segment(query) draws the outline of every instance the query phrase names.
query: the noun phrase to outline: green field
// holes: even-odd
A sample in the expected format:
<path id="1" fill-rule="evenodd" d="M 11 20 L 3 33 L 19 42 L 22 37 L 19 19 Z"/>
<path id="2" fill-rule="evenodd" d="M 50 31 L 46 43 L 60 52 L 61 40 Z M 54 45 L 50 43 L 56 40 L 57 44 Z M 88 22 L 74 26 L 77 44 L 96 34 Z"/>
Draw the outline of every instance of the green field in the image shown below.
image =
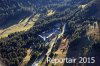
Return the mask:
<path id="1" fill-rule="evenodd" d="M 23 31 L 26 31 L 33 27 L 33 26 L 38 19 L 40 15 L 41 14 L 36 14 L 35 16 L 31 18 L 32 21 L 28 21 L 31 16 L 27 17 L 24 21 L 22 18 L 22 21 L 21 19 L 19 23 L 9 27 L 5 29 L 1 30 L 0 34 L 0 38 L 2 38 L 6 37 L 12 33 Z M 35 21 L 33 21 L 33 20 L 34 20 Z"/>

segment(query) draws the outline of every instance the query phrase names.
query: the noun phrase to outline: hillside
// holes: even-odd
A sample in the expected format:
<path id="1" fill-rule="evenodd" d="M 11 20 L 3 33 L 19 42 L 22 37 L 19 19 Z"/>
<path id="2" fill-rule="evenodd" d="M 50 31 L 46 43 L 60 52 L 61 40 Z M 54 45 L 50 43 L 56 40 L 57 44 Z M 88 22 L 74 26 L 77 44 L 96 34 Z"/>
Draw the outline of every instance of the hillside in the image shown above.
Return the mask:
<path id="1" fill-rule="evenodd" d="M 97 13 L 95 15 L 98 19 L 100 16 L 99 17 L 100 14 L 99 9 L 100 11 L 99 3 L 100 5 L 100 1 L 99 0 L 95 0 L 96 7 L 97 9 Z"/>
<path id="2" fill-rule="evenodd" d="M 0 65 L 5 66 L 99 66 L 100 64 L 100 60 L 99 62 L 100 56 L 100 24 L 99 11 L 100 11 L 99 7 L 100 5 L 99 0 L 47 0 L 15 0 L 17 1 L 11 0 L 9 1 L 5 0 L 1 0 L 0 4 L 2 13 L 0 11 L 2 17 L 0 19 L 1 19 L 0 25 L 0 39 L 0 61 L 3 63 Z M 60 59 L 63 58 L 76 58 L 76 62 L 71 63 L 71 61 L 68 63 L 64 60 L 63 59 L 61 63 L 56 63 L 54 62 L 58 61 L 53 59 Z M 6 13 L 3 11 L 10 11 L 9 9 L 10 7 L 12 11 L 14 6 L 12 6 L 9 4 L 15 5 L 16 13 L 14 10 L 14 15 L 12 16 L 10 13 L 12 12 L 8 12 L 8 14 L 6 15 L 2 15 Z M 88 61 L 80 63 L 79 62 L 79 57 L 88 58 Z M 48 57 L 49 57 L 53 60 L 49 60 L 52 62 L 47 62 Z M 8 5 L 8 6 L 2 4 L 4 3 Z M 9 19 L 10 16 L 10 20 L 9 21 L 5 21 Z M 12 17 L 15 17 L 15 19 L 13 18 Z M 4 23 L 7 22 L 8 24 Z M 16 16 L 17 14 L 18 16 L 18 17 Z M 3 18 L 4 21 L 2 21 Z M 22 12 L 22 16 L 21 14 Z"/>
<path id="3" fill-rule="evenodd" d="M 42 14 L 45 18 L 45 15 L 49 16 L 54 14 L 54 12 L 51 12 L 54 11 L 55 7 L 59 5 L 60 4 L 61 4 L 61 6 L 63 1 L 58 0 L 50 2 L 50 0 L 48 1 L 43 0 L 45 1 L 38 1 L 40 0 L 34 1 L 29 0 L 27 1 L 28 0 L 24 1 L 15 0 L 17 1 L 12 0 L 10 1 L 5 0 L 1 0 L 0 5 L 0 36 L 1 34 L 0 38 L 6 37 L 11 34 L 16 32 L 27 31 L 27 29 L 30 29 L 33 25 L 33 23 L 35 24 L 38 19 L 38 18 L 37 16 L 35 21 L 35 17 L 33 21 L 31 21 L 32 23 L 30 23 L 29 27 L 27 26 L 20 27 L 20 25 L 24 25 L 19 23 L 19 22 L 23 20 L 24 23 L 24 20 L 27 20 L 27 23 L 25 24 L 29 24 L 28 23 L 33 17 L 34 16 L 37 14 L 41 14 L 42 17 Z M 59 2 L 59 4 L 53 5 L 54 4 L 56 3 Z M 53 11 L 47 12 L 49 11 L 48 9 L 52 10 Z M 29 19 L 29 20 L 26 19 L 30 18 Z M 18 28 L 19 26 L 20 28 L 20 29 Z M 52 8 L 51 6 L 52 5 Z"/>
<path id="4" fill-rule="evenodd" d="M 39 19 L 40 15 L 41 14 L 35 14 L 37 15 L 32 16 L 34 17 L 30 16 L 25 19 L 22 19 L 19 23 L 11 26 L 7 28 L 1 30 L 0 34 L 0 38 L 4 38 L 9 36 L 7 35 L 9 35 L 16 32 L 27 31 L 32 28 L 37 20 Z"/>

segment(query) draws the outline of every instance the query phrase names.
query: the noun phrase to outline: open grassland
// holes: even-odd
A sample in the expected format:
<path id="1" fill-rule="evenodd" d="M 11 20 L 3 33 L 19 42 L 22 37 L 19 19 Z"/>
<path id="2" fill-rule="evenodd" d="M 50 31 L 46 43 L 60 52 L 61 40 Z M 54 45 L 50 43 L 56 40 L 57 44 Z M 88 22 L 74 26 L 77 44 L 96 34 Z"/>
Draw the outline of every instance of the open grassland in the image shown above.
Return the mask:
<path id="1" fill-rule="evenodd" d="M 51 16 L 51 15 L 55 14 L 55 11 L 51 10 L 48 10 L 47 16 Z"/>
<path id="2" fill-rule="evenodd" d="M 54 52 L 55 57 L 54 55 L 54 57 L 55 59 L 66 58 L 66 56 L 68 49 L 68 42 L 69 42 L 67 38 L 63 39 L 62 39 L 61 43 L 57 51 Z M 59 66 L 63 66 L 64 65 L 64 61 L 63 63 L 54 64 L 50 63 L 49 64 L 48 66 L 53 66 L 51 65 Z"/>
<path id="3" fill-rule="evenodd" d="M 66 58 L 66 54 L 67 54 L 68 48 L 70 46 L 68 44 L 69 43 L 69 40 L 67 38 L 65 38 L 61 40 L 61 42 L 60 45 L 57 50 L 53 52 L 53 54 L 54 56 L 51 58 L 60 59 L 60 58 Z M 54 65 L 54 66 L 63 66 L 64 65 L 64 62 L 63 63 L 57 63 L 56 65 L 55 63 L 49 63 L 48 66 L 53 66 Z M 44 61 L 42 60 L 39 64 L 38 66 L 45 66 L 47 62 L 47 59 L 45 60 Z M 43 61 L 43 62 L 42 61 Z"/>
<path id="4" fill-rule="evenodd" d="M 20 31 L 26 31 L 33 27 L 33 26 L 38 19 L 40 15 L 40 14 L 36 14 L 35 16 L 32 17 L 30 16 L 30 17 L 28 17 L 24 20 L 23 19 L 18 24 L 16 24 L 8 28 L 7 28 L 1 31 L 0 31 L 0 38 L 3 38 L 6 37 L 11 34 L 11 33 L 20 32 Z M 30 18 L 31 18 L 31 19 Z M 30 19 L 30 20 L 29 19 Z"/>

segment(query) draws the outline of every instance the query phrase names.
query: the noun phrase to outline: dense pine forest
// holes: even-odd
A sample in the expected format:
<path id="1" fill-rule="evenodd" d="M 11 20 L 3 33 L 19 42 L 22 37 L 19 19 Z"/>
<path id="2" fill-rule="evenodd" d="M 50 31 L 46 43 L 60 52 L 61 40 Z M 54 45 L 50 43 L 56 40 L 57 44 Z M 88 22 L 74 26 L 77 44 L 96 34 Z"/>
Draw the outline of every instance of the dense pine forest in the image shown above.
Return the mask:
<path id="1" fill-rule="evenodd" d="M 86 57 L 92 56 L 96 57 L 96 63 L 92 64 L 70 64 L 64 63 L 64 65 L 62 66 L 99 66 L 100 64 L 98 60 L 98 59 L 100 55 L 99 51 L 100 51 L 100 20 L 98 15 L 99 7 L 100 5 L 97 4 L 98 0 L 97 1 L 95 0 L 1 0 L 0 3 L 0 28 L 6 28 L 16 23 L 20 20 L 25 18 L 33 14 L 39 13 L 40 14 L 40 18 L 35 22 L 35 24 L 30 30 L 26 31 L 16 32 L 9 35 L 7 36 L 9 37 L 1 38 L 0 41 L 0 61 L 2 62 L 1 66 L 31 66 L 32 63 L 35 62 L 36 58 L 37 60 L 39 56 L 43 51 L 44 53 L 44 54 L 48 51 L 49 45 L 45 46 L 45 41 L 44 41 L 38 36 L 43 32 L 48 31 L 54 28 L 55 28 L 55 24 L 62 23 L 66 23 L 65 31 L 63 37 L 64 38 L 68 37 L 67 38 L 69 41 L 69 48 L 67 52 L 66 57 L 73 57 L 74 54 L 76 57 L 80 56 L 88 56 Z M 23 59 L 27 56 L 27 50 L 30 50 L 28 49 L 32 49 L 31 54 L 31 58 L 29 62 L 24 65 L 20 65 L 23 63 Z M 54 46 L 52 52 L 50 55 L 51 57 L 55 54 L 52 53 L 54 52 L 57 50 L 59 43 L 55 42 L 55 48 Z M 56 12 L 53 15 L 49 16 L 47 16 L 48 10 L 52 10 Z M 91 32 L 92 30 L 93 29 L 89 30 L 89 27 L 93 25 L 94 29 L 94 32 Z M 18 20 L 12 23 L 11 19 L 12 20 Z M 71 51 L 75 51 L 76 52 L 75 54 Z M 85 55 L 84 54 L 87 50 L 87 54 Z M 62 38 L 59 39 L 59 40 L 60 41 Z M 50 66 L 49 63 L 48 66 Z M 97 28 L 98 26 L 99 28 Z M 45 66 L 44 64 L 43 66 Z M 53 64 L 52 66 L 54 66 Z"/>

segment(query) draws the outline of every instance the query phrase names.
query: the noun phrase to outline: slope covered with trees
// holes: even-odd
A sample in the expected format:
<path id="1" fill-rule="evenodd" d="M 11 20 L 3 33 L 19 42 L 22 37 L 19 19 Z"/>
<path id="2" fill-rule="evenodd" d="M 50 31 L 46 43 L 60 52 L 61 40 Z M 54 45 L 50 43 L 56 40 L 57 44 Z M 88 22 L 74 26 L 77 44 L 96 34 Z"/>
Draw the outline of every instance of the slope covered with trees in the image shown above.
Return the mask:
<path id="1" fill-rule="evenodd" d="M 27 11 L 28 15 L 34 13 L 32 12 L 37 12 L 42 14 L 40 19 L 36 22 L 34 27 L 32 27 L 29 31 L 25 32 L 20 32 L 9 35 L 7 38 L 4 38 L 0 39 L 0 58 L 3 63 L 8 66 L 19 66 L 25 57 L 26 57 L 27 53 L 26 51 L 30 48 L 32 49 L 32 56 L 30 62 L 27 64 L 25 65 L 31 64 L 31 61 L 35 61 L 42 52 L 47 52 L 49 46 L 46 46 L 44 45 L 45 43 L 38 35 L 45 31 L 47 31 L 56 27 L 53 26 L 58 23 L 66 23 L 66 27 L 64 35 L 65 39 L 67 37 L 69 41 L 69 48 L 67 52 L 69 53 L 65 55 L 67 56 L 65 57 L 71 57 L 74 55 L 77 57 L 82 56 L 96 56 L 96 61 L 98 61 L 93 65 L 90 66 L 97 66 L 99 65 L 98 59 L 97 58 L 100 58 L 98 53 L 100 49 L 99 50 L 100 39 L 99 40 L 96 36 L 95 38 L 97 38 L 95 41 L 94 36 L 93 34 L 89 34 L 88 36 L 87 32 L 89 31 L 89 27 L 93 25 L 94 28 L 96 27 L 93 24 L 96 22 L 98 23 L 98 28 L 99 26 L 100 28 L 100 22 L 99 24 L 100 19 L 95 16 L 97 14 L 97 10 L 96 3 L 94 3 L 94 0 L 93 1 L 89 0 L 48 0 L 50 1 L 44 0 L 13 0 L 9 0 L 9 2 L 5 0 L 1 0 L 0 4 L 2 13 L 0 11 L 2 17 L 0 18 L 1 20 L 7 18 L 9 18 L 9 14 L 11 17 L 11 14 L 12 12 L 7 12 L 8 11 L 10 11 L 9 8 L 13 7 L 16 11 L 13 11 L 14 12 L 15 12 L 13 16 L 14 16 L 17 18 L 15 15 L 16 15 L 20 16 L 16 13 L 24 12 L 24 16 Z M 48 9 L 51 9 L 55 11 L 55 14 L 51 15 L 52 16 L 47 16 L 47 13 Z M 77 66 L 77 64 L 66 64 L 66 63 L 63 65 L 67 66 L 65 65 L 74 66 L 72 65 Z M 87 4 L 87 6 L 83 8 L 79 5 L 85 5 L 83 4 Z M 83 65 L 85 64 L 80 65 L 80 63 L 78 66 L 89 66 L 88 64 Z M 8 6 L 7 5 L 2 5 L 3 1 L 4 3 L 8 2 Z M 75 49 L 77 53 L 73 54 L 75 53 L 73 53 L 69 51 L 74 51 Z M 5 14 L 6 11 L 8 14 L 6 15 L 7 17 L 4 16 L 3 13 Z M 14 7 L 11 6 L 11 3 L 15 5 L 16 7 L 12 6 Z M 57 49 L 53 48 L 52 52 L 53 52 Z M 87 55 L 85 54 L 84 54 L 88 49 Z M 99 38 L 100 38 L 100 34 L 99 36 L 96 32 L 95 35 L 97 34 Z M 12 8 L 11 10 L 11 11 L 14 10 Z M 95 54 L 94 51 L 97 51 Z M 8 9 L 7 11 L 7 8 L 5 7 L 8 7 Z M 10 17 L 10 18 L 13 19 L 13 18 Z M 82 41 L 82 43 L 79 42 Z M 58 48 L 58 46 L 55 47 Z M 94 30 L 96 29 L 92 29 Z M 93 55 L 92 54 L 93 52 Z"/>

